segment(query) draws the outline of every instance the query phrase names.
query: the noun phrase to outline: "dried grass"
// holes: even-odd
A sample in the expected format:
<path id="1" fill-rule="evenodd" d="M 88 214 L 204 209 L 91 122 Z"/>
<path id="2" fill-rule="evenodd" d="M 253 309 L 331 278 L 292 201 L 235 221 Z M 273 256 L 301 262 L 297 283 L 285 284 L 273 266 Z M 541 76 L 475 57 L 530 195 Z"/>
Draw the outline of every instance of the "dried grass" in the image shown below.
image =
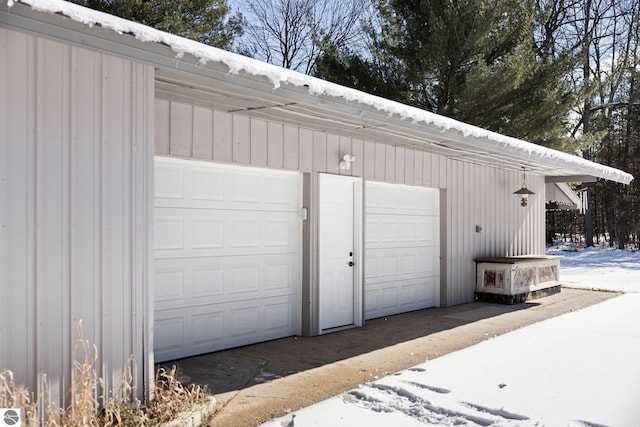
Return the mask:
<path id="1" fill-rule="evenodd" d="M 151 419 L 160 423 L 171 421 L 175 415 L 179 413 L 183 414 L 192 411 L 196 406 L 205 403 L 210 395 L 206 389 L 198 385 L 193 384 L 186 388 L 176 379 L 176 368 L 174 365 L 168 373 L 165 369 L 161 368 L 157 372 L 155 380 L 155 396 L 147 408 L 147 413 Z"/>
<path id="2" fill-rule="evenodd" d="M 206 389 L 197 385 L 185 387 L 176 379 L 176 367 L 169 372 L 161 368 L 156 374 L 154 399 L 144 408 L 133 392 L 133 357 L 130 358 L 117 388 L 108 399 L 104 397 L 104 381 L 96 374 L 95 366 L 99 358 L 97 347 L 83 338 L 81 321 L 79 325 L 75 351 L 81 354 L 80 360 L 73 361 L 75 374 L 69 390 L 70 402 L 66 409 L 59 408 L 52 399 L 46 375 L 43 375 L 42 384 L 43 391 L 39 396 L 35 396 L 27 390 L 19 388 L 15 385 L 13 373 L 9 370 L 0 370 L 0 408 L 20 408 L 22 412 L 22 425 L 26 427 L 96 426 L 137 426 L 156 425 L 171 421 L 179 414 L 189 413 L 210 400 L 210 395 Z"/>

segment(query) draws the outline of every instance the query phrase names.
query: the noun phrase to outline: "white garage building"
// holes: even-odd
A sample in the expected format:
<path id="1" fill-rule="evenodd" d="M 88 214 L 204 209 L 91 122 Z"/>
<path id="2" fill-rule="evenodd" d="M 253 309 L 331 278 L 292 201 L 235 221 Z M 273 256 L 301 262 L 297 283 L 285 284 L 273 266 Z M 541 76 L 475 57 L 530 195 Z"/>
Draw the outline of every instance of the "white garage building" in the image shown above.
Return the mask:
<path id="1" fill-rule="evenodd" d="M 42 374 L 48 373 L 52 392 L 62 399 L 70 381 L 76 323 L 83 318 L 85 337 L 97 344 L 101 355 L 99 370 L 109 390 L 118 380 L 129 355 L 135 356 L 137 390 L 148 392 L 156 362 L 298 334 L 316 335 L 362 325 L 367 319 L 431 307 L 472 302 L 475 288 L 474 258 L 544 253 L 544 183 L 607 179 L 628 184 L 633 178 L 624 172 L 206 46 L 64 2 L 29 0 L 0 8 L 0 286 L 4 309 L 0 313 L 0 369 L 13 369 L 17 382 L 38 391 Z M 513 192 L 521 187 L 524 166 L 528 188 L 536 193 L 524 209 Z"/>

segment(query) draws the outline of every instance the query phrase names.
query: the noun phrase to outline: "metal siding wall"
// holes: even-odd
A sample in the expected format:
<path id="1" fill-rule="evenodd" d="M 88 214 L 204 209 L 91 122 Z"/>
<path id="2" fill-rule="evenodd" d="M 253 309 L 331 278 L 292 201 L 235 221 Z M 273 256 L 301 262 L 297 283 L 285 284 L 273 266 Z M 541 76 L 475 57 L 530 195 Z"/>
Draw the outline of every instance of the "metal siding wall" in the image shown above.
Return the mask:
<path id="1" fill-rule="evenodd" d="M 415 175 L 414 168 L 414 150 L 405 150 L 405 164 L 404 183 L 408 185 L 414 185 L 414 179 Z"/>
<path id="2" fill-rule="evenodd" d="M 284 139 L 263 136 L 264 124 L 262 120 L 220 112 L 213 109 L 213 161 L 231 161 L 224 149 L 221 154 L 217 149 L 215 135 L 222 133 L 243 147 L 240 158 L 234 158 L 233 162 L 308 172 L 325 172 L 361 176 L 366 180 L 417 185 L 446 190 L 447 234 L 446 246 L 448 291 L 447 304 L 453 305 L 472 301 L 475 284 L 475 266 L 473 259 L 479 256 L 499 256 L 544 253 L 544 177 L 527 176 L 527 184 L 536 194 L 524 210 L 513 192 L 521 186 L 521 173 L 447 159 L 438 155 L 399 146 L 389 145 L 381 141 L 362 140 L 357 137 L 333 134 L 306 128 L 285 125 Z M 200 129 L 194 126 L 180 135 L 191 135 L 191 144 L 173 135 L 167 146 L 164 136 L 158 135 L 156 154 L 180 153 L 184 157 L 195 157 L 193 145 L 204 146 L 209 133 L 199 136 Z M 173 100 L 156 99 L 157 132 L 166 131 L 166 123 L 174 123 L 173 112 L 180 115 L 188 124 L 196 105 Z M 338 164 L 341 157 L 348 153 L 358 156 L 350 171 L 339 170 Z M 484 228 L 481 233 L 475 233 L 475 224 Z M 267 122 L 267 128 L 283 125 Z M 244 126 L 234 126 L 240 120 Z M 170 108 L 167 103 L 180 105 Z M 285 157 L 281 162 L 280 153 Z"/>
<path id="3" fill-rule="evenodd" d="M 375 143 L 371 141 L 364 141 L 363 144 L 362 163 L 362 177 L 366 180 L 374 180 L 375 176 Z"/>
<path id="4" fill-rule="evenodd" d="M 313 169 L 314 156 L 313 145 L 313 132 L 309 129 L 303 128 L 299 128 L 299 137 L 298 142 L 300 146 L 298 154 L 299 156 L 299 165 L 298 170 L 305 172 L 311 172 Z"/>
<path id="5" fill-rule="evenodd" d="M 209 109 L 208 109 L 197 106 L 194 108 L 193 123 L 193 127 L 200 130 L 193 138 L 193 154 L 194 158 L 211 159 L 213 147 L 211 143 L 213 136 L 213 112 Z"/>
<path id="6" fill-rule="evenodd" d="M 364 152 L 365 142 L 363 139 L 355 138 L 351 138 L 351 154 L 356 156 L 356 161 L 352 164 L 351 173 L 354 176 L 363 176 L 365 169 L 365 161 Z M 357 161 L 358 158 L 361 161 Z"/>
<path id="7" fill-rule="evenodd" d="M 288 125 L 284 125 L 283 144 L 283 150 L 282 154 L 283 160 L 283 168 L 290 170 L 302 170 L 307 169 L 300 166 L 302 163 L 299 155 L 301 148 L 299 143 L 300 133 L 300 129 L 296 127 Z"/>
<path id="8" fill-rule="evenodd" d="M 17 384 L 36 384 L 36 372 L 32 369 L 36 359 L 35 326 L 38 319 L 35 315 L 35 270 L 34 266 L 35 214 L 34 204 L 35 172 L 34 145 L 21 142 L 33 140 L 35 131 L 33 108 L 35 74 L 31 62 L 36 50 L 35 39 L 15 34 L 0 28 L 0 67 L 3 77 L 0 81 L 0 205 L 1 236 L 0 243 L 0 294 L 3 304 L 0 314 L 0 369 L 12 369 Z"/>
<path id="9" fill-rule="evenodd" d="M 250 153 L 251 163 L 254 165 L 263 167 L 267 165 L 268 155 L 267 123 L 266 120 L 252 119 L 250 123 L 250 136 L 249 140 L 253 143 L 250 144 Z"/>
<path id="10" fill-rule="evenodd" d="M 511 193 L 520 188 L 523 174 L 485 166 L 452 160 L 448 160 L 447 210 L 448 214 L 447 257 L 447 274 L 449 285 L 448 306 L 473 301 L 473 292 L 475 288 L 475 264 L 473 260 L 478 257 L 504 256 L 534 254 L 544 254 L 544 177 L 527 175 L 527 186 L 537 194 L 530 199 L 528 207 L 520 207 L 520 199 Z M 482 226 L 482 231 L 478 233 L 474 230 L 476 225 Z"/>
<path id="11" fill-rule="evenodd" d="M 77 322 L 82 319 L 85 338 L 98 346 L 101 357 L 96 366 L 97 373 L 104 376 L 106 391 L 117 385 L 130 355 L 136 360 L 135 379 L 138 394 L 144 392 L 143 377 L 149 375 L 145 362 L 147 302 L 149 258 L 152 145 L 153 69 L 144 66 L 0 28 L 0 60 L 4 77 L 0 86 L 0 166 L 2 173 L 0 216 L 3 234 L 0 243 L 0 295 L 12 303 L 4 305 L 0 315 L 0 367 L 14 370 L 17 383 L 35 391 L 41 390 L 41 374 L 47 373 L 53 398 L 62 401 L 70 384 Z"/>
<path id="12" fill-rule="evenodd" d="M 69 239 L 70 219 L 67 210 L 69 206 L 69 121 L 64 119 L 69 117 L 70 102 L 69 83 L 69 69 L 70 49 L 64 46 L 57 46 L 52 42 L 38 39 L 36 49 L 36 64 L 47 64 L 47 73 L 42 73 L 39 65 L 36 76 L 36 137 L 38 141 L 36 148 L 36 249 L 36 315 L 42 316 L 36 329 L 36 343 L 47 351 L 36 350 L 36 364 L 42 371 L 52 373 L 63 372 L 66 366 L 71 366 L 70 355 L 71 343 L 68 300 L 69 296 Z M 50 384 L 56 398 L 60 398 L 69 386 L 71 378 L 52 375 Z"/>
<path id="13" fill-rule="evenodd" d="M 275 168 L 284 169 L 284 124 L 268 122 L 267 125 L 267 131 L 266 135 L 267 139 L 267 160 L 266 164 L 272 165 Z"/>

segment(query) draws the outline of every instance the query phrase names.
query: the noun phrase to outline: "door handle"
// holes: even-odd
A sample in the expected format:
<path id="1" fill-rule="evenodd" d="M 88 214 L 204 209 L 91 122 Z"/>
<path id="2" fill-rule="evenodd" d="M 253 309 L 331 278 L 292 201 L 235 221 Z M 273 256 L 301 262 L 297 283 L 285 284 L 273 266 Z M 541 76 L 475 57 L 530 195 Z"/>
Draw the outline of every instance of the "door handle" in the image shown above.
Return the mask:
<path id="1" fill-rule="evenodd" d="M 355 265 L 353 261 L 351 261 L 347 264 L 351 267 L 353 267 Z"/>

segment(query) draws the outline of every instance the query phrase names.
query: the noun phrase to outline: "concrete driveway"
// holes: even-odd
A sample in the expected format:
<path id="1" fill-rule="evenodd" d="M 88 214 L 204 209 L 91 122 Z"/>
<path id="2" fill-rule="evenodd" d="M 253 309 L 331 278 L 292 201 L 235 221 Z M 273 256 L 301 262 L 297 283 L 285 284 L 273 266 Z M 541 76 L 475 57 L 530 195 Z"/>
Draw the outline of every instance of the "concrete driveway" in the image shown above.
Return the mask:
<path id="1" fill-rule="evenodd" d="M 166 367 L 177 365 L 179 380 L 186 384 L 195 383 L 206 385 L 218 400 L 218 412 L 209 420 L 208 425 L 230 427 L 253 426 L 351 389 L 361 384 L 472 345 L 487 339 L 536 322 L 598 303 L 617 295 L 616 293 L 563 288 L 561 293 L 525 303 L 511 306 L 483 303 L 473 303 L 447 308 L 434 308 L 367 321 L 365 327 L 352 329 L 316 337 L 292 337 L 165 363 Z"/>

